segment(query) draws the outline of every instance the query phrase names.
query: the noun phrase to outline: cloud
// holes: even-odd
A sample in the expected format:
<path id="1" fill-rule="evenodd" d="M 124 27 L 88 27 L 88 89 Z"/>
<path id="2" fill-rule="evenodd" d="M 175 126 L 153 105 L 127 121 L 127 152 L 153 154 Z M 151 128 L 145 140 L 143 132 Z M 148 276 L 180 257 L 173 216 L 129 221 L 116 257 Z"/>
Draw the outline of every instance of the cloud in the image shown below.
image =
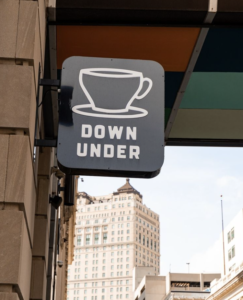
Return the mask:
<path id="1" fill-rule="evenodd" d="M 227 217 L 227 213 L 232 210 L 236 211 L 238 209 L 239 205 L 242 205 L 243 191 L 243 187 L 242 183 L 243 181 L 243 177 L 228 176 L 226 175 L 227 176 L 222 176 L 217 179 L 216 182 L 217 189 L 223 196 L 223 201 L 226 206 L 227 209 L 226 213 L 226 217 Z"/>
<path id="2" fill-rule="evenodd" d="M 201 252 L 194 255 L 192 257 L 190 260 L 190 272 L 193 273 L 201 273 L 199 272 L 206 273 L 221 273 L 221 270 L 223 266 L 222 251 L 222 244 L 220 239 L 219 239 L 210 247 L 204 252 Z"/>
<path id="3" fill-rule="evenodd" d="M 232 185 L 236 186 L 240 186 L 240 181 L 241 181 L 240 179 L 233 176 L 222 176 L 224 177 L 220 177 L 217 181 L 217 185 L 221 187 L 231 187 Z"/>

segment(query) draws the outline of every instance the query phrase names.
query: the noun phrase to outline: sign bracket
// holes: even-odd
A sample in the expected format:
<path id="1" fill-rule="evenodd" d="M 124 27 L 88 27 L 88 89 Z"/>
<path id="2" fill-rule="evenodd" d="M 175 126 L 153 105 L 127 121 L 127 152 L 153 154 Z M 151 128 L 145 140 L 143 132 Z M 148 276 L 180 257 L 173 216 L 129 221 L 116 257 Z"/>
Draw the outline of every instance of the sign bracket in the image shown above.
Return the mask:
<path id="1" fill-rule="evenodd" d="M 41 103 L 39 103 L 39 96 L 40 86 L 53 87 L 59 88 L 60 86 L 60 80 L 52 79 L 40 79 L 41 71 L 40 65 L 39 64 L 38 87 L 36 99 L 36 114 L 35 131 L 34 146 L 37 147 L 52 147 L 56 148 L 57 146 L 57 139 L 37 139 L 38 118 L 38 110 L 41 105 L 42 105 L 43 99 Z M 54 91 L 52 88 L 51 90 L 47 90 L 44 95 L 43 98 L 44 99 L 48 91 Z"/>

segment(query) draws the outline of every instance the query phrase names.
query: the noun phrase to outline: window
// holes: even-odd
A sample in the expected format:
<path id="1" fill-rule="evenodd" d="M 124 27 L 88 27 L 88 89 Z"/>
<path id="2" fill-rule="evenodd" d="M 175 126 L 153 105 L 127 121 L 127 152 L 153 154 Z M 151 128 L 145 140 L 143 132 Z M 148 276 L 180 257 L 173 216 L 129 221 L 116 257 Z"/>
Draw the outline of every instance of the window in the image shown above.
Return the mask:
<path id="1" fill-rule="evenodd" d="M 105 273 L 102 273 L 102 277 L 105 277 Z"/>
<path id="2" fill-rule="evenodd" d="M 235 246 L 233 246 L 228 252 L 228 258 L 229 262 L 234 256 L 235 258 Z"/>
<path id="3" fill-rule="evenodd" d="M 95 244 L 98 244 L 99 242 L 99 234 L 95 234 Z"/>
<path id="4" fill-rule="evenodd" d="M 77 237 L 77 245 L 81 245 L 82 237 L 83 236 L 79 235 Z"/>
<path id="5" fill-rule="evenodd" d="M 228 243 L 230 243 L 234 238 L 234 228 L 233 228 L 228 232 L 227 236 L 228 234 Z"/>
<path id="6" fill-rule="evenodd" d="M 95 227 L 95 231 L 98 231 L 99 229 L 99 227 Z"/>
<path id="7" fill-rule="evenodd" d="M 115 218 L 112 218 L 112 222 L 115 222 Z"/>
<path id="8" fill-rule="evenodd" d="M 107 233 L 104 233 L 103 236 L 103 243 L 107 243 Z"/>
<path id="9" fill-rule="evenodd" d="M 105 286 L 105 281 L 103 281 L 102 284 L 102 286 Z"/>
<path id="10" fill-rule="evenodd" d="M 90 243 L 90 234 L 87 234 L 86 237 L 86 245 L 89 245 Z"/>

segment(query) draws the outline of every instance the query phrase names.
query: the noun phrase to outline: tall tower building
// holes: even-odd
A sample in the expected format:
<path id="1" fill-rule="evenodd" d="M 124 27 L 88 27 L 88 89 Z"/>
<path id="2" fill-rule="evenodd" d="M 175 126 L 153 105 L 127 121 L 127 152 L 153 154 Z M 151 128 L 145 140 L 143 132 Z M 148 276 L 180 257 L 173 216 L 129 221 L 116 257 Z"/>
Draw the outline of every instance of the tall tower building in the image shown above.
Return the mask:
<path id="1" fill-rule="evenodd" d="M 141 194 L 133 188 L 127 179 L 125 184 L 115 192 L 105 196 L 93 197 L 83 192 L 79 194 L 77 202 L 77 207 L 75 231 L 75 255 L 74 260 L 68 271 L 68 293 L 67 300 L 93 300 L 126 299 L 133 299 L 132 276 L 134 266 L 149 266 L 154 268 L 154 275 L 158 275 L 160 262 L 159 216 L 143 204 L 143 199 Z"/>

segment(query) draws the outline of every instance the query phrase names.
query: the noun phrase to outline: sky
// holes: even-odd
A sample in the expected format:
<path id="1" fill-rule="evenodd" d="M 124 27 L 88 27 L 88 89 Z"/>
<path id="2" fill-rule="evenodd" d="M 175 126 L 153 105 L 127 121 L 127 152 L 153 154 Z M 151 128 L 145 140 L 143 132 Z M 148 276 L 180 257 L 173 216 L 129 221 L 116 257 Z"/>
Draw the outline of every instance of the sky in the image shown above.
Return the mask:
<path id="1" fill-rule="evenodd" d="M 222 229 L 220 196 L 223 195 L 223 210 L 225 227 L 243 207 L 243 149 L 239 148 L 184 147 L 165 147 L 165 159 L 160 173 L 157 177 L 150 179 L 130 179 L 131 185 L 143 195 L 143 203 L 160 215 L 160 247 L 161 261 L 160 274 L 164 275 L 169 272 L 187 273 L 189 262 L 189 272 L 220 273 L 222 266 L 222 244 L 220 240 Z M 114 192 L 125 183 L 125 178 L 92 177 L 82 176 L 84 182 L 79 181 L 79 192 L 84 191 L 93 196 L 104 195 Z"/>

